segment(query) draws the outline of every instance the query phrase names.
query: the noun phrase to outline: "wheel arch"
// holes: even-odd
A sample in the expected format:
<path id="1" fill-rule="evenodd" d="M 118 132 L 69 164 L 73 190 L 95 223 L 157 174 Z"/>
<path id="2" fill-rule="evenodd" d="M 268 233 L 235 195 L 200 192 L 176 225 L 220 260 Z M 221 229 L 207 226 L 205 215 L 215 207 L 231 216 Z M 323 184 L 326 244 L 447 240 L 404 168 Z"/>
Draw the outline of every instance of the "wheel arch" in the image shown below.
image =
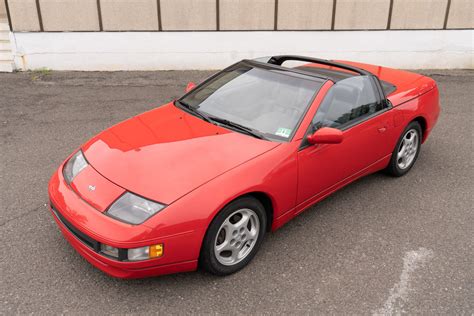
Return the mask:
<path id="1" fill-rule="evenodd" d="M 256 190 L 254 191 L 246 191 L 236 195 L 231 198 L 225 202 L 221 204 L 212 215 L 209 219 L 206 230 L 207 231 L 212 222 L 221 211 L 228 205 L 234 201 L 246 197 L 251 197 L 259 201 L 263 205 L 267 218 L 266 231 L 271 231 L 272 226 L 274 218 L 275 204 L 273 200 L 271 195 L 265 192 Z"/>
<path id="2" fill-rule="evenodd" d="M 249 197 L 253 198 L 260 202 L 263 206 L 267 217 L 266 231 L 270 231 L 272 226 L 274 214 L 273 216 L 274 204 L 270 195 L 264 192 L 260 191 L 252 191 L 243 193 L 234 197 L 222 206 L 218 211 L 213 214 L 211 221 L 208 225 L 206 229 L 202 240 L 201 241 L 198 258 L 198 265 L 202 268 L 204 265 L 204 261 L 203 251 L 205 248 L 205 240 L 209 231 L 212 222 L 223 209 L 232 202 L 242 198 Z"/>
<path id="3" fill-rule="evenodd" d="M 253 191 L 255 192 L 250 192 L 240 196 L 234 199 L 234 200 L 242 197 L 249 196 L 254 198 L 258 200 L 264 207 L 267 217 L 267 226 L 265 230 L 270 231 L 272 226 L 274 214 L 274 205 L 271 198 L 267 193 L 259 191 Z"/>
<path id="4" fill-rule="evenodd" d="M 426 118 L 422 116 L 417 116 L 408 123 L 409 124 L 412 122 L 417 122 L 420 124 L 422 131 L 422 144 L 426 140 L 427 134 L 426 130 L 427 132 L 428 127 Z"/>

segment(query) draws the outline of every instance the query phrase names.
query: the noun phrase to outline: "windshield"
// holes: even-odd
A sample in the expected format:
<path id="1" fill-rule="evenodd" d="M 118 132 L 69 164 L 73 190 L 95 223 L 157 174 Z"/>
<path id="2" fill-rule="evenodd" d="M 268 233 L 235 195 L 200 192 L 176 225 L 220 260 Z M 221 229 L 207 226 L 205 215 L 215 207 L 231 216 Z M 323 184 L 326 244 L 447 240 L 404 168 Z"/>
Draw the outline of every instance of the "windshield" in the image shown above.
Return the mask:
<path id="1" fill-rule="evenodd" d="M 251 129 L 261 134 L 267 138 L 281 140 L 290 140 L 313 98 L 324 82 L 312 77 L 284 70 L 266 69 L 249 66 L 242 64 L 237 64 L 236 66 L 219 74 L 207 82 L 193 90 L 179 101 L 212 119 L 213 117 L 232 122 Z"/>

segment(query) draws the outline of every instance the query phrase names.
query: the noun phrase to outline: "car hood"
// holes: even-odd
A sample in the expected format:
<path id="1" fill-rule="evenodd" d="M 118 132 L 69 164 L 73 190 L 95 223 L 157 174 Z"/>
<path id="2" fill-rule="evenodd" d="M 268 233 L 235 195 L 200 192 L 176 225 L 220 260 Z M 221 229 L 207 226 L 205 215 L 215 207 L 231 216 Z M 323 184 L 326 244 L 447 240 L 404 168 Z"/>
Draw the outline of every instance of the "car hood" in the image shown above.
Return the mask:
<path id="1" fill-rule="evenodd" d="M 91 166 L 100 174 L 116 185 L 137 194 L 162 203 L 169 204 L 196 188 L 231 169 L 279 145 L 278 143 L 262 140 L 208 123 L 176 107 L 171 103 L 137 116 L 109 128 L 87 142 L 82 148 L 85 156 Z"/>

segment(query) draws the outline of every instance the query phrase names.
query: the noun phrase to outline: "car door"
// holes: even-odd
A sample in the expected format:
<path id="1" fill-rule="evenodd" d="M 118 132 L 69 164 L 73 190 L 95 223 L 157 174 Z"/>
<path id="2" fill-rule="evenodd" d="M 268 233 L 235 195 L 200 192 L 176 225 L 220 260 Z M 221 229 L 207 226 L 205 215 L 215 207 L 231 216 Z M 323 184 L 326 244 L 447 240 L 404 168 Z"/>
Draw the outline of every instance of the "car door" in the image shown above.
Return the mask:
<path id="1" fill-rule="evenodd" d="M 384 98 L 376 78 L 369 76 L 355 76 L 339 81 L 333 85 L 319 106 L 307 132 L 307 136 L 322 127 L 330 127 L 342 130 L 343 134 L 343 142 L 338 144 L 321 144 L 311 145 L 307 142 L 305 137 L 298 153 L 298 184 L 297 205 L 322 195 L 348 178 L 359 173 L 373 164 L 390 154 L 392 150 L 389 140 L 393 127 L 392 113 L 389 102 Z"/>

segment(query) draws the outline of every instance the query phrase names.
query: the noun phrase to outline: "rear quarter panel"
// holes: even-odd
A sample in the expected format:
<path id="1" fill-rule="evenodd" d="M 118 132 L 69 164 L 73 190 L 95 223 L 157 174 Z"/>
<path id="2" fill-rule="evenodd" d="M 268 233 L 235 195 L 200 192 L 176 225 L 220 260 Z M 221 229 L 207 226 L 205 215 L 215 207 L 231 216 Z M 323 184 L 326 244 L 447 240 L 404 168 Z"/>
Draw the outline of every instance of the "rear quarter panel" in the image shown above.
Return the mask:
<path id="1" fill-rule="evenodd" d="M 439 95 L 439 91 L 433 79 L 424 77 L 432 81 L 433 88 L 417 96 L 415 96 L 402 103 L 395 105 L 394 109 L 394 127 L 399 130 L 399 135 L 403 130 L 411 121 L 416 120 L 422 121 L 423 135 L 422 142 L 425 142 L 438 120 L 440 112 Z"/>

